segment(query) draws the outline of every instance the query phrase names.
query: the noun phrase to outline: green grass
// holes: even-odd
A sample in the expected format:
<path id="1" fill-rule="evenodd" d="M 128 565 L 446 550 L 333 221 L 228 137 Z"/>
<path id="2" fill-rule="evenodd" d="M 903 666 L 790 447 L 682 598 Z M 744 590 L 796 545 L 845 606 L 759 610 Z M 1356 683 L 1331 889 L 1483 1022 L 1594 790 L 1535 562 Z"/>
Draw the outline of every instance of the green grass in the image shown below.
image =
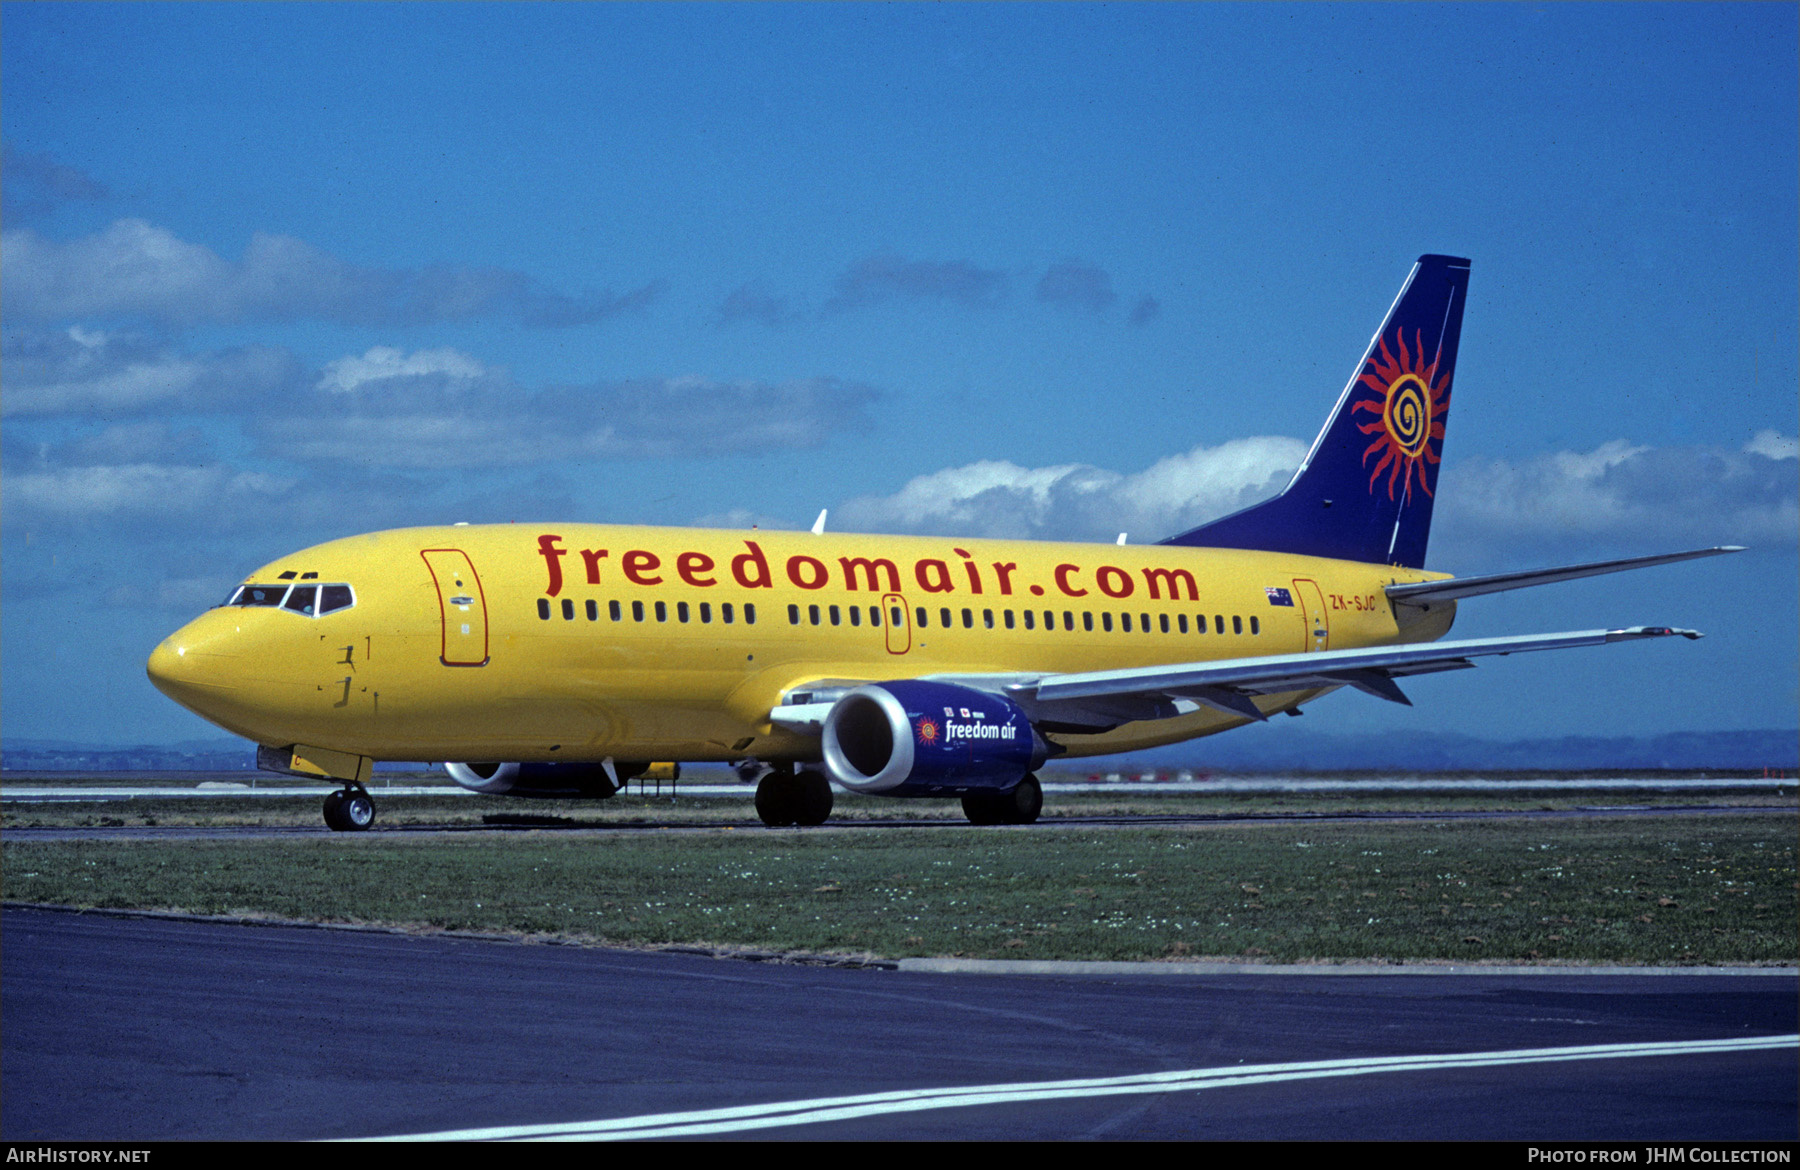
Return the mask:
<path id="1" fill-rule="evenodd" d="M 954 826 L 866 831 L 727 829 L 678 835 L 573 836 L 552 831 L 470 837 L 338 835 L 277 842 L 107 841 L 0 843 L 0 886 L 7 900 L 517 933 L 632 945 L 682 944 L 888 956 L 943 955 L 1050 959 L 1266 958 L 1270 960 L 1547 961 L 1642 963 L 1795 963 L 1797 902 L 1795 817 L 1790 809 L 1700 816 L 1642 816 L 1589 820 L 1247 825 L 1011 831 Z"/>

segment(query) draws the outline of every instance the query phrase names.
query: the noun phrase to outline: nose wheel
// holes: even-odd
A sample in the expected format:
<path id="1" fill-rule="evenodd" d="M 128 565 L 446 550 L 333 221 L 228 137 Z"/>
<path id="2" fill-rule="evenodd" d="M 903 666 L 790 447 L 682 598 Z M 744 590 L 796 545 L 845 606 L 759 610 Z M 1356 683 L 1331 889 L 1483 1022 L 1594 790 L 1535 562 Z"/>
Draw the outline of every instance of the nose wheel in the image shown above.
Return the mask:
<path id="1" fill-rule="evenodd" d="M 376 812 L 374 803 L 368 792 L 359 785 L 352 785 L 325 797 L 323 811 L 325 823 L 335 831 L 360 831 L 369 828 L 375 819 Z"/>
<path id="2" fill-rule="evenodd" d="M 764 775 L 758 784 L 755 803 L 759 818 L 770 827 L 795 825 L 812 826 L 823 824 L 829 816 L 834 802 L 833 794 L 828 780 L 821 772 L 807 769 L 796 772 L 777 770 Z"/>

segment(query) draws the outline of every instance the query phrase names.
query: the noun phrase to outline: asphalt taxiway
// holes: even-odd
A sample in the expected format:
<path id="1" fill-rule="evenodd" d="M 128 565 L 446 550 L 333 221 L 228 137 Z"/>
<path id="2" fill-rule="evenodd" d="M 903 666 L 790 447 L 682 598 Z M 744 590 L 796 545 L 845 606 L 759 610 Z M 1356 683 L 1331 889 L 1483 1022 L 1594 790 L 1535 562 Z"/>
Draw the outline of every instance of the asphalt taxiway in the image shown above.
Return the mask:
<path id="1" fill-rule="evenodd" d="M 1150 978 L 1129 970 L 1039 974 L 835 968 L 658 953 L 7 908 L 3 923 L 0 1131 L 7 1140 L 282 1139 L 413 1137 L 759 1137 L 875 1140 L 1133 1138 L 1485 1138 L 1551 1140 L 1795 1140 L 1800 1102 L 1795 971 L 1696 974 L 1508 972 L 1381 974 L 1217 971 Z"/>

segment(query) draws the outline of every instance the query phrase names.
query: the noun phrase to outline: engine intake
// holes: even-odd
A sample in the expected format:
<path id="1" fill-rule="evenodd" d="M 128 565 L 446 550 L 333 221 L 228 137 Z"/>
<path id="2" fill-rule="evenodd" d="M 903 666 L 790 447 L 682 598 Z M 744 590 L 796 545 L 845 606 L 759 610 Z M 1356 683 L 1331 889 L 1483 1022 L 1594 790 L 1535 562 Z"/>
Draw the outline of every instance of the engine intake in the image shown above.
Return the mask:
<path id="1" fill-rule="evenodd" d="M 946 795 L 982 790 L 1008 790 L 1043 763 L 1049 749 L 1018 705 L 1003 697 L 952 684 L 906 680 L 861 686 L 840 698 L 826 717 L 821 734 L 825 768 L 836 783 L 851 791 L 889 795 Z"/>

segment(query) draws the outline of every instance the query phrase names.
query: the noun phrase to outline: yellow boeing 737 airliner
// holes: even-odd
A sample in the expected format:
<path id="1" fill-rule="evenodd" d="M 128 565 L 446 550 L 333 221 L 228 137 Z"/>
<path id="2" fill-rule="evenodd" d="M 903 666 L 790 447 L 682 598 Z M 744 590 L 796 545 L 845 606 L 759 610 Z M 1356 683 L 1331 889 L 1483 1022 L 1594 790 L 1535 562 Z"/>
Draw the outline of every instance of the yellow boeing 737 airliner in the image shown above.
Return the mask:
<path id="1" fill-rule="evenodd" d="M 1269 718 L 1342 686 L 1405 704 L 1398 677 L 1467 667 L 1479 656 L 1697 633 L 1658 626 L 1443 642 L 1461 597 L 1733 551 L 1719 548 L 1461 580 L 1422 568 L 1468 279 L 1467 260 L 1421 256 L 1299 470 L 1280 496 L 1157 544 L 1138 546 L 557 524 L 415 528 L 340 539 L 281 558 L 251 574 L 227 599 L 162 642 L 147 664 L 152 682 L 180 704 L 259 744 L 262 767 L 343 781 L 324 806 L 334 829 L 366 828 L 375 812 L 365 786 L 375 760 L 446 760 L 461 785 L 487 794 L 606 797 L 654 761 L 742 761 L 759 779 L 756 808 L 768 824 L 820 824 L 831 812 L 832 787 L 903 797 L 957 795 L 975 823 L 1031 822 L 1043 800 L 1034 772 L 1047 760 L 1163 745 Z"/>

